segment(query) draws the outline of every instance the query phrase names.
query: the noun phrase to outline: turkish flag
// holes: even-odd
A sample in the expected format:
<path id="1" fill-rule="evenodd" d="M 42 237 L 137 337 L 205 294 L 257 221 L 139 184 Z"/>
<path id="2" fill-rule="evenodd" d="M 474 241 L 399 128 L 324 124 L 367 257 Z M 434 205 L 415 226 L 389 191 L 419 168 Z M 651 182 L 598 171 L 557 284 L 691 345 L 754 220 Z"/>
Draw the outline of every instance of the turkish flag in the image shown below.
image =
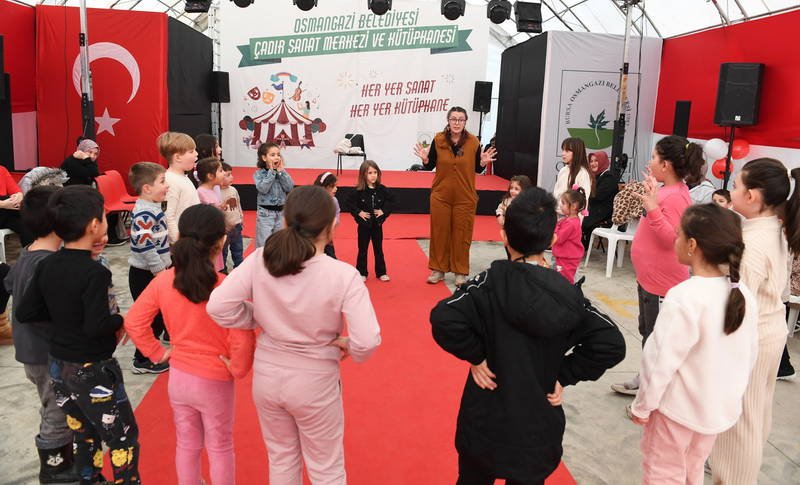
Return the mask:
<path id="1" fill-rule="evenodd" d="M 96 139 L 100 146 L 99 171 L 118 170 L 126 179 L 129 166 L 139 161 L 162 162 L 155 141 L 158 135 L 168 129 L 167 66 L 167 18 L 166 14 L 123 10 L 87 9 L 90 67 L 93 81 Z M 79 41 L 79 8 L 40 6 L 36 8 L 36 61 L 39 165 L 57 166 L 76 149 L 76 139 L 83 133 L 81 111 Z"/>

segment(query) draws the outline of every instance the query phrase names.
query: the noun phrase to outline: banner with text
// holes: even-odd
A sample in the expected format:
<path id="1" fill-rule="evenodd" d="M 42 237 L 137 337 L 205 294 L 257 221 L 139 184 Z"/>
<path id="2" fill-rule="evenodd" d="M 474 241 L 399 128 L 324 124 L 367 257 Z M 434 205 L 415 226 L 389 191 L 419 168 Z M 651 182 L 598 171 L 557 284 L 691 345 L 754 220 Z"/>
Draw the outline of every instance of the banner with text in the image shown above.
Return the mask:
<path id="1" fill-rule="evenodd" d="M 466 14 L 454 23 L 441 16 L 437 3 L 409 0 L 395 0 L 392 10 L 381 16 L 372 14 L 361 0 L 325 2 L 305 13 L 287 2 L 257 2 L 242 10 L 229 1 L 221 3 L 221 69 L 230 73 L 231 102 L 222 106 L 224 159 L 239 167 L 256 164 L 256 151 L 262 143 L 275 143 L 283 147 L 288 167 L 333 168 L 337 164 L 334 150 L 346 134 L 363 134 L 366 154 L 384 169 L 403 170 L 418 162 L 411 150 L 416 142 L 429 143 L 434 134 L 445 127 L 446 112 L 453 106 L 463 106 L 470 114 L 468 129 L 477 132 L 478 115 L 471 112 L 474 82 L 485 78 L 488 25 L 483 9 L 468 4 Z M 362 158 L 344 157 L 343 168 L 357 168 Z"/>

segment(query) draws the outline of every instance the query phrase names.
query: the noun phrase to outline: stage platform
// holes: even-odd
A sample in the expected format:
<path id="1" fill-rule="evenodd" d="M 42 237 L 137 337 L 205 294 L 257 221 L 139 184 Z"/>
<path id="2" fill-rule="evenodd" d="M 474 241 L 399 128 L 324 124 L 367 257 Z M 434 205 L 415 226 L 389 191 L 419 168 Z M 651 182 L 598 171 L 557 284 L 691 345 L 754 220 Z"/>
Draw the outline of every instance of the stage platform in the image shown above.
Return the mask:
<path id="1" fill-rule="evenodd" d="M 393 191 L 396 201 L 395 213 L 407 214 L 428 214 L 430 190 L 435 173 L 426 171 L 383 171 L 381 182 Z M 493 215 L 508 186 L 508 180 L 492 175 L 476 175 L 476 187 L 479 198 L 476 213 L 480 215 Z M 253 178 L 256 167 L 233 167 L 234 185 L 240 193 L 243 210 L 256 210 L 256 191 Z M 357 182 L 358 170 L 345 170 L 338 177 L 338 189 L 337 198 L 342 206 Z M 325 169 L 290 169 L 286 169 L 297 186 L 312 184 L 318 175 L 325 172 Z"/>

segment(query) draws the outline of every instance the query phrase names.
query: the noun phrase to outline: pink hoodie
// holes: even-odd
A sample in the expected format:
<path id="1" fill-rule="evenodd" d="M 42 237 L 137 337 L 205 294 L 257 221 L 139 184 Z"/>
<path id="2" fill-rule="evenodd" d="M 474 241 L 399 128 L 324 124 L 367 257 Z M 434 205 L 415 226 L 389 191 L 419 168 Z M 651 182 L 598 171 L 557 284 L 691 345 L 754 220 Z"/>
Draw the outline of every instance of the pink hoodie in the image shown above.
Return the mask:
<path id="1" fill-rule="evenodd" d="M 646 292 L 664 297 L 668 290 L 689 278 L 689 267 L 679 263 L 674 250 L 674 245 L 683 212 L 691 205 L 688 188 L 683 182 L 666 187 L 661 187 L 657 193 L 658 207 L 643 217 L 636 231 L 631 248 L 631 257 L 638 282 Z"/>
<path id="2" fill-rule="evenodd" d="M 260 361 L 278 365 L 287 365 L 295 368 L 328 370 L 339 366 L 340 350 L 328 344 L 343 333 L 346 321 L 350 356 L 357 362 L 366 360 L 381 342 L 380 330 L 368 291 L 356 269 L 348 264 L 320 254 L 304 262 L 304 269 L 298 274 L 274 278 L 268 271 L 263 260 L 263 248 L 258 248 L 214 290 L 206 307 L 209 314 L 222 327 L 243 329 L 254 328 L 253 322 L 264 330 L 257 339 L 256 367 Z"/>

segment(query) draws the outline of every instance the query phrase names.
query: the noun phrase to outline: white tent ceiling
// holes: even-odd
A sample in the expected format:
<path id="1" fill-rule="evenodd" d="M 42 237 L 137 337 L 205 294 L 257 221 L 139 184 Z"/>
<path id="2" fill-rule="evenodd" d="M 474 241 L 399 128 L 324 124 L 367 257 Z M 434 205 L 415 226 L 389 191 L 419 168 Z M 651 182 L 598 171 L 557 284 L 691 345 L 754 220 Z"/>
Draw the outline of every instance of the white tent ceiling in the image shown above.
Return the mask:
<path id="1" fill-rule="evenodd" d="M 749 19 L 800 7 L 798 0 L 642 0 L 634 8 L 634 34 L 667 38 L 721 25 L 745 21 Z M 619 34 L 624 34 L 625 20 L 621 0 L 542 0 L 543 31 L 564 30 Z M 201 31 L 205 31 L 208 26 L 208 14 L 184 13 L 184 0 L 86 0 L 89 8 L 105 8 L 163 12 Z M 498 41 L 507 46 L 521 42 L 529 38 L 529 34 L 517 33 L 513 18 L 491 29 Z M 32 6 L 36 4 L 78 6 L 80 0 L 11 0 Z M 254 0 L 275 3 L 284 2 L 287 9 L 293 9 L 292 0 Z M 489 0 L 468 0 L 469 4 L 482 6 L 487 4 Z M 216 4 L 231 0 L 212 0 Z M 426 0 L 432 4 L 437 4 L 440 0 Z M 365 10 L 367 0 L 363 0 Z M 318 0 L 324 2 L 337 0 Z"/>

